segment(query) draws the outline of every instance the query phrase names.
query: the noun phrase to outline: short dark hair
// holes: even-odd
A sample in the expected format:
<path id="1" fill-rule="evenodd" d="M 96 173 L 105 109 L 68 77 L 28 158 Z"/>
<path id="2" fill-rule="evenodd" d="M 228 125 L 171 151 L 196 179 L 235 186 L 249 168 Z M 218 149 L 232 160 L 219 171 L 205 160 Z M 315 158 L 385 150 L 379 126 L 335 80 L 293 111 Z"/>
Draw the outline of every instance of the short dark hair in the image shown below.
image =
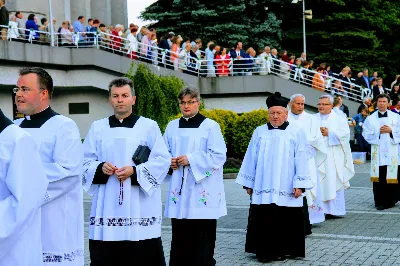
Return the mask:
<path id="1" fill-rule="evenodd" d="M 389 95 L 384 93 L 380 94 L 376 96 L 376 102 L 378 102 L 378 99 L 382 98 L 386 98 L 388 101 L 389 103 L 391 100 L 391 99 Z"/>
<path id="2" fill-rule="evenodd" d="M 239 43 L 243 43 L 241 41 L 237 41 L 235 45 L 235 49 L 237 49 L 237 48 L 239 44 Z"/>
<path id="3" fill-rule="evenodd" d="M 101 22 L 97 19 L 94 19 L 93 22 L 93 24 L 99 24 Z"/>
<path id="4" fill-rule="evenodd" d="M 23 68 L 19 70 L 19 76 L 24 76 L 30 74 L 34 74 L 36 75 L 38 80 L 38 84 L 41 90 L 47 90 L 49 95 L 49 97 L 51 100 L 54 89 L 53 86 L 53 80 L 49 73 L 45 70 L 43 68 L 35 67 L 30 67 L 26 68 Z"/>
<path id="5" fill-rule="evenodd" d="M 83 16 L 78 16 L 78 20 L 80 20 L 85 17 Z"/>
<path id="6" fill-rule="evenodd" d="M 17 16 L 22 13 L 19 11 L 18 10 L 15 14 L 15 16 Z"/>
<path id="7" fill-rule="evenodd" d="M 34 20 L 35 14 L 30 14 L 27 19 L 28 20 Z"/>
<path id="8" fill-rule="evenodd" d="M 91 18 L 89 18 L 88 21 L 88 23 L 94 20 Z"/>
<path id="9" fill-rule="evenodd" d="M 216 45 L 215 44 L 211 44 L 210 43 L 209 48 L 211 51 L 215 49 Z"/>
<path id="10" fill-rule="evenodd" d="M 102 23 L 98 26 L 101 28 L 102 27 L 106 27 L 106 25 Z"/>
<path id="11" fill-rule="evenodd" d="M 132 96 L 135 96 L 135 92 L 132 80 L 126 77 L 122 77 L 112 80 L 109 84 L 109 96 L 111 96 L 111 91 L 112 87 L 122 87 L 128 84 L 131 89 Z"/>
<path id="12" fill-rule="evenodd" d="M 45 22 L 47 22 L 47 18 L 43 17 L 41 20 L 42 25 L 44 25 Z"/>
<path id="13" fill-rule="evenodd" d="M 182 100 L 184 96 L 189 95 L 191 99 L 192 98 L 196 98 L 198 102 L 199 100 L 200 102 L 200 94 L 197 88 L 196 88 L 192 86 L 187 86 L 183 88 L 182 88 L 178 95 L 178 99 L 181 100 Z"/>

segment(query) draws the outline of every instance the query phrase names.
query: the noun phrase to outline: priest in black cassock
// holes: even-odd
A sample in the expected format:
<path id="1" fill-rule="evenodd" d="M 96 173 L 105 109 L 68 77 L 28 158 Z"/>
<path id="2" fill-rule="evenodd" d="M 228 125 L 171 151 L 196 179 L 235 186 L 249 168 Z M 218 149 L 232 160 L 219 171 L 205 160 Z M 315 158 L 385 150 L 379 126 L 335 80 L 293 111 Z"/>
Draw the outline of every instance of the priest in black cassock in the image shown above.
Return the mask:
<path id="1" fill-rule="evenodd" d="M 91 262 L 91 266 L 128 265 L 147 265 L 162 266 L 166 265 L 161 238 L 162 207 L 160 187 L 169 169 L 171 157 L 163 140 L 160 129 L 155 121 L 135 114 L 131 110 L 136 100 L 133 83 L 129 78 L 117 78 L 109 83 L 109 101 L 114 110 L 115 114 L 92 123 L 84 142 L 84 171 L 82 177 L 84 188 L 93 198 L 89 221 L 89 247 Z"/>
<path id="2" fill-rule="evenodd" d="M 305 189 L 311 189 L 312 185 L 308 170 L 307 156 L 306 152 L 307 138 L 303 130 L 288 123 L 287 101 L 281 98 L 281 93 L 277 92 L 267 100 L 269 123 L 258 127 L 254 132 L 250 142 L 238 176 L 236 182 L 244 187 L 251 198 L 251 210 L 246 241 L 246 252 L 255 253 L 260 262 L 266 262 L 275 260 L 280 261 L 285 260 L 287 256 L 292 257 L 305 257 L 305 245 L 303 212 L 302 208 L 303 204 L 302 194 Z"/>
<path id="3" fill-rule="evenodd" d="M 199 91 L 193 87 L 184 87 L 178 96 L 180 110 L 182 114 L 181 118 L 171 121 L 168 125 L 164 135 L 165 142 L 172 157 L 171 162 L 171 169 L 168 176 L 170 180 L 165 209 L 165 216 L 172 219 L 172 239 L 169 266 L 210 266 L 216 264 L 213 258 L 216 238 L 217 219 L 227 214 L 223 180 L 223 166 L 226 160 L 226 145 L 218 123 L 206 117 L 199 113 L 200 101 Z"/>

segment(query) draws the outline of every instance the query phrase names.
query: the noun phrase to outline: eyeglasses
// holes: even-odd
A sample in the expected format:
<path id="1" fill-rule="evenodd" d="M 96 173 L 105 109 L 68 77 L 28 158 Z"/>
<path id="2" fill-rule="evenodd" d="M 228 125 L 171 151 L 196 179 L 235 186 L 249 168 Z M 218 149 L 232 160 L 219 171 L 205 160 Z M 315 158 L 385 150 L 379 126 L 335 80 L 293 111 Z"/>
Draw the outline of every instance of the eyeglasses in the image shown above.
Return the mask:
<path id="1" fill-rule="evenodd" d="M 186 105 L 190 106 L 196 103 L 197 102 L 199 101 L 191 101 L 187 102 L 181 101 L 178 103 L 183 106 L 187 106 Z"/>
<path id="2" fill-rule="evenodd" d="M 17 94 L 19 90 L 20 91 L 23 93 L 21 94 L 27 94 L 31 92 L 32 91 L 34 90 L 28 87 L 24 87 L 20 88 L 16 87 L 17 88 L 13 88 L 13 90 L 12 90 L 14 94 Z M 40 89 L 40 92 L 44 90 L 42 89 Z"/>

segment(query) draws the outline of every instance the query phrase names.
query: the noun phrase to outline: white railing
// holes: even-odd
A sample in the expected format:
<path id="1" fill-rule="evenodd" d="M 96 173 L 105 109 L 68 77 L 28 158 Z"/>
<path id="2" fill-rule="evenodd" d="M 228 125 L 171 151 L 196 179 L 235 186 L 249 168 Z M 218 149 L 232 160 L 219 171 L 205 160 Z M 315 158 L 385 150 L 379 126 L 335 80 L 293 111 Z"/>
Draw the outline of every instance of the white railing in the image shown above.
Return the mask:
<path id="1" fill-rule="evenodd" d="M 95 48 L 139 60 L 158 66 L 164 67 L 192 75 L 200 77 L 232 76 L 271 75 L 275 75 L 288 80 L 311 87 L 322 92 L 327 92 L 342 95 L 350 100 L 357 101 L 362 101 L 363 97 L 371 95 L 371 90 L 357 85 L 353 83 L 344 81 L 332 76 L 322 74 L 311 70 L 269 57 L 262 57 L 235 59 L 204 59 L 193 57 L 186 51 L 174 51 L 161 49 L 154 43 L 145 44 L 136 41 L 132 42 L 125 38 L 102 32 L 72 32 L 66 29 L 59 33 L 54 33 L 54 42 L 55 46 L 71 48 Z M 6 27 L 10 29 L 8 40 L 44 44 L 50 45 L 51 35 L 49 32 L 20 29 Z M 19 34 L 16 39 L 11 33 L 18 30 L 24 30 L 25 34 Z M 340 84 L 333 85 L 340 82 Z"/>

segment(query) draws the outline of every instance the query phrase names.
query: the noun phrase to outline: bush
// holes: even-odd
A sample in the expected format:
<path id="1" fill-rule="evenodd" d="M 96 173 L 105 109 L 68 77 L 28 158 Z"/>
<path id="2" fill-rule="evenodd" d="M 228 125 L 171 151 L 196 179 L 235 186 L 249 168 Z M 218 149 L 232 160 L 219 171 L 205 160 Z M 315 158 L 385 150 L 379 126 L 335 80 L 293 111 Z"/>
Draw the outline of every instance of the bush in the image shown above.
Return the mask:
<path id="1" fill-rule="evenodd" d="M 240 168 L 242 164 L 242 160 L 235 158 L 228 157 L 224 165 L 224 168 Z"/>
<path id="2" fill-rule="evenodd" d="M 246 113 L 244 113 L 240 116 L 238 118 L 234 124 L 233 131 L 233 144 L 235 155 L 239 158 L 243 158 L 246 151 L 251 138 L 254 131 L 257 127 L 264 124 L 268 122 L 268 111 L 264 109 L 260 109 Z"/>
<path id="3" fill-rule="evenodd" d="M 235 155 L 233 143 L 234 125 L 236 121 L 239 117 L 235 112 L 227 110 L 217 109 L 213 109 L 215 110 L 211 110 L 219 117 L 220 117 L 225 128 L 224 137 L 225 141 L 226 141 L 227 147 L 228 153 L 227 151 L 227 156 L 230 157 Z"/>
<path id="4" fill-rule="evenodd" d="M 174 76 L 159 76 L 155 74 L 144 64 L 138 64 L 136 72 L 133 74 L 134 63 L 132 63 L 131 69 L 126 76 L 133 80 L 135 91 L 137 98 L 133 111 L 137 114 L 141 116 L 155 120 L 158 124 L 162 132 L 164 131 L 168 123 L 175 114 L 180 111 L 177 101 L 177 97 L 184 84 L 182 80 Z"/>

